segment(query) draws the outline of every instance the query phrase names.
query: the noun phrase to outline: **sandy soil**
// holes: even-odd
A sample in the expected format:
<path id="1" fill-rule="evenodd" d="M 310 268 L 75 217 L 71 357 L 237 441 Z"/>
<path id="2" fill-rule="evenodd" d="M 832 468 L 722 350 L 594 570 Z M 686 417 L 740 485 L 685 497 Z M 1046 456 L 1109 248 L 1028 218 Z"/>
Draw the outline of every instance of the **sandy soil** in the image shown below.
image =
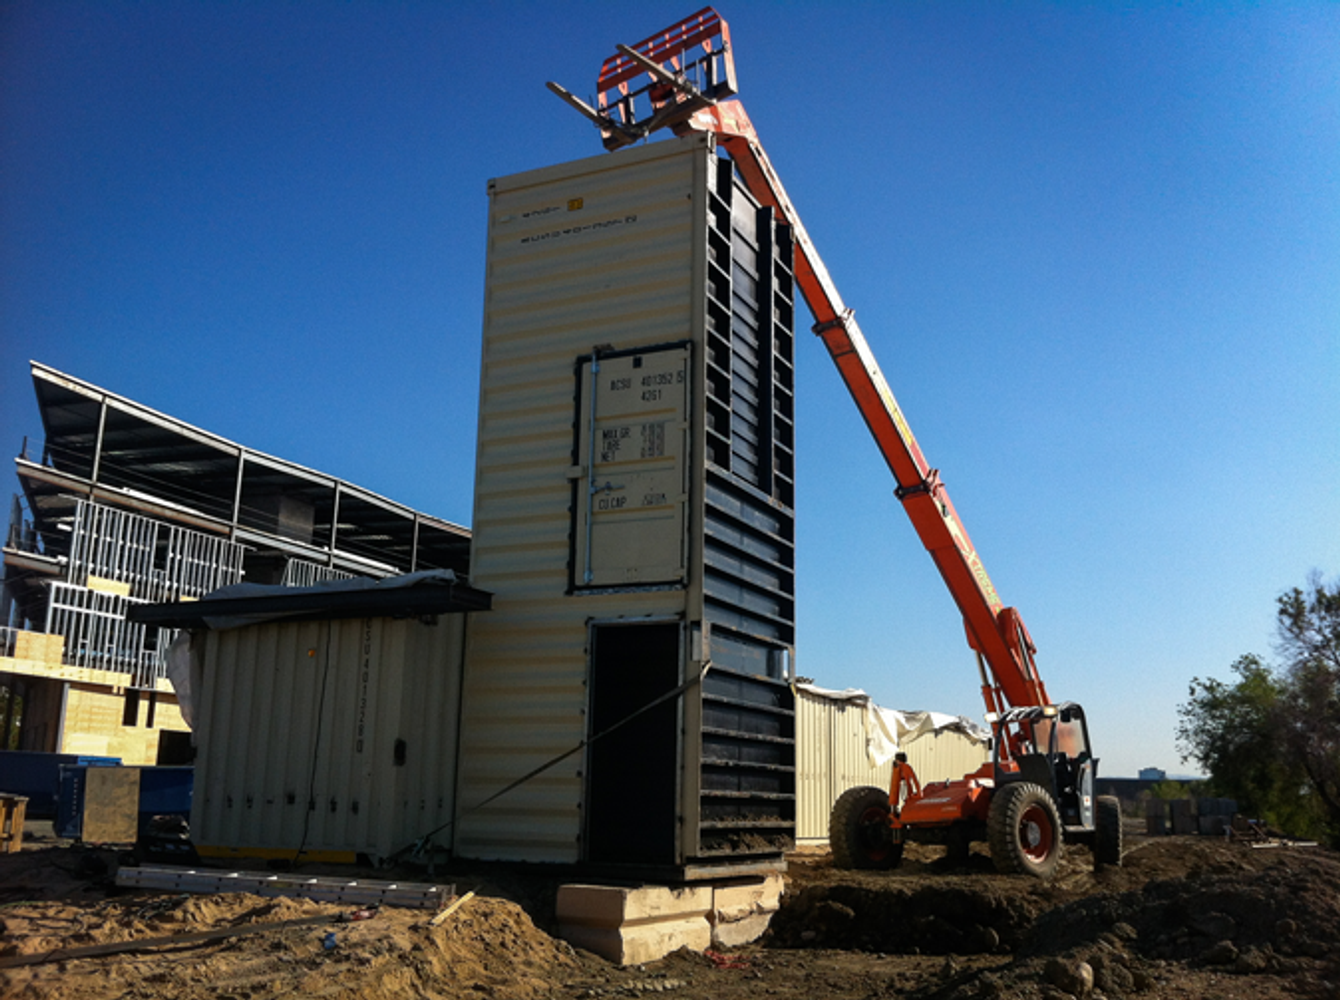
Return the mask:
<path id="1" fill-rule="evenodd" d="M 899 871 L 878 873 L 836 872 L 825 854 L 792 856 L 783 907 L 764 941 L 723 954 L 682 952 L 643 967 L 619 968 L 551 937 L 558 873 L 534 868 L 464 866 L 436 878 L 480 893 L 438 927 L 421 911 L 384 907 L 367 919 L 348 921 L 349 907 L 241 894 L 192 895 L 118 891 L 110 880 L 117 856 L 38 837 L 18 855 L 0 855 L 0 964 L 19 955 L 46 960 L 0 969 L 0 996 L 7 998 L 211 998 L 229 1000 L 303 995 L 310 998 L 631 997 L 655 994 L 735 1000 L 761 997 L 951 999 L 1103 997 L 1340 1000 L 1340 856 L 1320 848 L 1259 850 L 1206 838 L 1131 839 L 1123 867 L 1094 874 L 1085 849 L 1071 849 L 1059 877 L 1047 884 L 995 875 L 986 856 L 974 853 L 967 869 L 943 870 L 937 849 L 912 847 Z M 276 923 L 258 933 L 80 958 L 61 958 L 58 950 Z M 398 874 L 423 882 L 423 872 Z"/>

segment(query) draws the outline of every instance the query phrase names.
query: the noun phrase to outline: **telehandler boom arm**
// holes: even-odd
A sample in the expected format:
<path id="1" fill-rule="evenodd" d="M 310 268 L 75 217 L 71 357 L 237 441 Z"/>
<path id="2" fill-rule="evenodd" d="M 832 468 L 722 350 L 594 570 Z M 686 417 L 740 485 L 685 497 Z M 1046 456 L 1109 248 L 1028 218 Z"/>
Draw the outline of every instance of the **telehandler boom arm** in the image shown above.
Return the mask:
<path id="1" fill-rule="evenodd" d="M 591 107 L 554 83 L 549 88 L 601 127 L 605 147 L 613 150 L 643 139 L 654 130 L 667 127 L 676 133 L 709 132 L 731 157 L 749 192 L 794 231 L 796 281 L 815 320 L 814 331 L 823 341 L 895 479 L 896 493 L 964 618 L 969 643 L 990 670 L 990 679 L 982 671 L 982 691 L 988 712 L 1001 713 L 1009 706 L 1034 706 L 1051 704 L 1034 662 L 1035 647 L 1017 611 L 1003 605 L 937 472 L 928 464 L 854 316 L 846 307 L 740 102 L 734 99 L 735 79 L 727 25 L 710 6 L 670 28 L 632 46 L 619 46 L 617 55 L 607 60 L 599 76 L 597 107 Z"/>

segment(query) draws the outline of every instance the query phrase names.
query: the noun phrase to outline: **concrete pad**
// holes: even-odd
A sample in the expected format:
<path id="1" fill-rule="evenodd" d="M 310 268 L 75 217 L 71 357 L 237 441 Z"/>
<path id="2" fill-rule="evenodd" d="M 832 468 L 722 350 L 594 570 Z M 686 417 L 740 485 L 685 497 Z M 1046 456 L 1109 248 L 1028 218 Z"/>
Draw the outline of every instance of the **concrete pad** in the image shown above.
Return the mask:
<path id="1" fill-rule="evenodd" d="M 620 965 L 641 964 L 658 959 L 682 947 L 703 951 L 712 945 L 712 931 L 709 918 L 713 903 L 712 887 L 673 888 L 662 886 L 645 886 L 636 888 L 574 884 L 559 887 L 556 907 L 561 938 L 576 946 L 584 948 Z"/>

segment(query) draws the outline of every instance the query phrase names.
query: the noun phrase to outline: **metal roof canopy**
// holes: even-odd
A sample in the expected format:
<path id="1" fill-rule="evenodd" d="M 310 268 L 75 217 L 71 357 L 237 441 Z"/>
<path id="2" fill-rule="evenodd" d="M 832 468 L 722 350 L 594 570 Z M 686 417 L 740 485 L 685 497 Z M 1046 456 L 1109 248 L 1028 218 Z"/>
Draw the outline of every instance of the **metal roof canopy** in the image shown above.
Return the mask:
<path id="1" fill-rule="evenodd" d="M 274 588 L 276 593 L 249 597 L 207 598 L 198 601 L 137 605 L 128 609 L 127 616 L 130 621 L 175 629 L 209 629 L 209 619 L 255 617 L 258 624 L 271 620 L 295 621 L 334 620 L 354 618 L 414 618 L 432 615 L 491 610 L 493 594 L 459 582 L 425 582 L 403 587 L 345 590 L 321 588 Z"/>
<path id="2" fill-rule="evenodd" d="M 289 540 L 309 550 L 307 558 L 332 550 L 351 556 L 353 572 L 379 565 L 391 572 L 442 568 L 468 572 L 470 529 L 418 512 L 365 489 L 286 460 L 259 453 L 34 361 L 30 366 L 46 438 L 41 465 L 22 456 L 17 463 L 35 525 L 49 551 L 58 551 L 65 540 L 55 525 L 73 514 L 75 494 L 188 524 L 196 529 L 239 537 L 260 548 L 267 548 L 265 535 L 275 538 L 277 550 L 287 550 Z M 296 539 L 280 525 L 276 498 L 310 508 L 310 538 Z M 337 567 L 344 562 L 336 553 L 331 559 Z"/>

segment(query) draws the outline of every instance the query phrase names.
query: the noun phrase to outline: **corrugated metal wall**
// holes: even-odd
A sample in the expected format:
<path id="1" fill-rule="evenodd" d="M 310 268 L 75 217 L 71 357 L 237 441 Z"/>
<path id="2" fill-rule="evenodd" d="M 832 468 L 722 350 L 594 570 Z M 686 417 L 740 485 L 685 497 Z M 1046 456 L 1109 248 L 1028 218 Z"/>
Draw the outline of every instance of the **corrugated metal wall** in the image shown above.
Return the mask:
<path id="1" fill-rule="evenodd" d="M 495 594 L 492 612 L 474 616 L 467 655 L 459 796 L 466 810 L 532 769 L 577 745 L 586 734 L 588 619 L 683 618 L 687 592 L 671 590 L 577 597 L 568 595 L 576 383 L 573 363 L 598 345 L 649 346 L 691 339 L 695 323 L 694 255 L 687 252 L 701 223 L 692 198 L 701 159 L 675 143 L 657 143 L 623 153 L 508 177 L 492 184 L 471 572 L 471 584 Z M 579 753 L 461 821 L 454 847 L 464 856 L 571 862 L 580 858 L 584 757 Z"/>
<path id="2" fill-rule="evenodd" d="M 303 623 L 273 623 L 205 633 L 196 726 L 198 752 L 192 820 L 193 839 L 200 845 L 285 850 L 351 851 L 383 858 L 452 818 L 464 615 L 441 615 L 432 622 L 383 618 Z"/>
<path id="3" fill-rule="evenodd" d="M 888 789 L 893 762 L 872 767 L 867 752 L 866 708 L 864 701 L 827 699 L 801 689 L 796 696 L 797 761 L 797 841 L 802 842 L 827 842 L 830 808 L 843 791 L 854 786 L 869 785 Z M 920 738 L 902 747 L 921 783 L 956 779 L 974 771 L 990 757 L 985 746 L 953 731 L 941 731 Z"/>

